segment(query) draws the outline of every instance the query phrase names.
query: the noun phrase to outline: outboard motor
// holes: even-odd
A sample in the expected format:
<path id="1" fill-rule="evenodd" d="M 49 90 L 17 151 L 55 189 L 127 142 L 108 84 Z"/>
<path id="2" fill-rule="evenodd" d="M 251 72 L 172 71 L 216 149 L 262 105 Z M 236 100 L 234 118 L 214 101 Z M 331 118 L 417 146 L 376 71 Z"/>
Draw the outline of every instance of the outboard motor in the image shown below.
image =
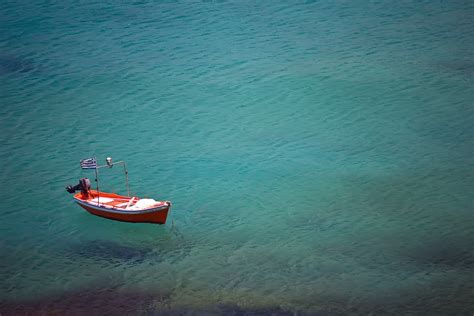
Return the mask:
<path id="1" fill-rule="evenodd" d="M 74 186 L 70 185 L 67 186 L 66 189 L 68 192 L 72 194 L 79 190 L 81 191 L 83 195 L 87 196 L 90 189 L 90 180 L 87 178 L 81 178 L 78 184 Z"/>

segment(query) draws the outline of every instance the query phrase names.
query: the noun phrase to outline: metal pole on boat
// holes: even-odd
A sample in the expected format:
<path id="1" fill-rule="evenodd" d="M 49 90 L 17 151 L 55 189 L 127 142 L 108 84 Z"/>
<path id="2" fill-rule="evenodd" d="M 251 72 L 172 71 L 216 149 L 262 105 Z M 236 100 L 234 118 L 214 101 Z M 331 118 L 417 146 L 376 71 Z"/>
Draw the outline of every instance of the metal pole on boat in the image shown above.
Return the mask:
<path id="1" fill-rule="evenodd" d="M 119 164 L 123 164 L 125 176 L 126 178 L 126 185 L 129 198 L 130 196 L 130 191 L 128 179 L 128 171 L 126 167 L 126 165 L 124 161 L 113 162 L 111 157 L 107 157 L 106 160 L 106 165 L 98 166 L 97 165 L 95 169 L 96 175 L 97 188 L 98 194 L 98 198 L 100 194 L 99 191 L 99 179 L 98 175 L 99 171 L 98 169 L 106 167 L 111 168 L 115 165 Z"/>
<path id="2" fill-rule="evenodd" d="M 96 165 L 95 172 L 96 179 L 97 194 L 98 194 L 97 199 L 98 205 L 100 202 L 100 198 L 99 181 L 98 172 L 98 168 Z"/>
<path id="3" fill-rule="evenodd" d="M 128 195 L 130 198 L 130 192 L 128 178 L 128 170 L 127 170 L 125 162 L 123 162 L 124 171 L 126 180 L 126 183 Z"/>

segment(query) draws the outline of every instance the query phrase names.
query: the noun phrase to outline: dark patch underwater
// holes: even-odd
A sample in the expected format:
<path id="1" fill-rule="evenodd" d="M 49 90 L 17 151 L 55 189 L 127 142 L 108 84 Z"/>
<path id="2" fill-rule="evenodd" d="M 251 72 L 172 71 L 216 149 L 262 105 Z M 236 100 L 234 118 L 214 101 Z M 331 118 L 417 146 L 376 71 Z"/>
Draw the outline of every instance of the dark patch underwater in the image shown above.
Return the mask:
<path id="1" fill-rule="evenodd" d="M 0 55 L 0 75 L 3 75 L 15 73 L 25 73 L 33 71 L 35 68 L 34 64 L 31 60 L 26 58 L 18 57 L 7 55 Z"/>

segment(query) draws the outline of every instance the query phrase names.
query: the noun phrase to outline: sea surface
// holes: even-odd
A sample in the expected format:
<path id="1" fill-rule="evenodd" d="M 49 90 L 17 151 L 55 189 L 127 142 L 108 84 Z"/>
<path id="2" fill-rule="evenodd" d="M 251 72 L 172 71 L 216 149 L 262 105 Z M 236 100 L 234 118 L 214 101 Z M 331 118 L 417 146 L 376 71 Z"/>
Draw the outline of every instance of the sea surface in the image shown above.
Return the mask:
<path id="1" fill-rule="evenodd" d="M 474 8 L 472 1 L 20 1 L 3 0 L 0 6 L 0 314 L 70 314 L 327 315 L 472 315 L 474 308 Z M 74 203 L 64 188 L 84 177 L 94 178 L 94 172 L 79 169 L 79 160 L 95 156 L 102 164 L 107 156 L 127 162 L 132 195 L 173 201 L 173 208 L 166 225 L 121 223 L 90 215 Z M 127 193 L 120 167 L 100 171 L 100 189 Z"/>

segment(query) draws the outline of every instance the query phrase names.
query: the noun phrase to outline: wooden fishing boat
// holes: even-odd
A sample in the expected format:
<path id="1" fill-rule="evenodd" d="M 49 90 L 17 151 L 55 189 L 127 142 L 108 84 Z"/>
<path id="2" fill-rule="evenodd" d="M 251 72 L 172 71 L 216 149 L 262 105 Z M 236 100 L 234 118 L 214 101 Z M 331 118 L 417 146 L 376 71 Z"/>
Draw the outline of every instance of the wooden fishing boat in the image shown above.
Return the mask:
<path id="1" fill-rule="evenodd" d="M 97 187 L 96 191 L 90 188 L 90 179 L 86 178 L 79 179 L 79 184 L 72 186 L 70 185 L 66 187 L 67 191 L 74 194 L 74 201 L 91 214 L 114 220 L 139 223 L 148 223 L 165 224 L 171 207 L 171 201 L 159 201 L 148 198 L 133 197 L 120 195 L 113 193 L 103 192 L 99 191 L 98 169 L 104 167 L 111 167 L 117 164 L 123 164 L 126 178 L 127 189 L 129 193 L 128 180 L 128 172 L 123 161 L 113 163 L 110 157 L 107 160 L 107 165 L 101 166 L 97 166 L 95 158 L 86 159 L 81 161 L 81 167 L 84 169 L 95 169 Z"/>

